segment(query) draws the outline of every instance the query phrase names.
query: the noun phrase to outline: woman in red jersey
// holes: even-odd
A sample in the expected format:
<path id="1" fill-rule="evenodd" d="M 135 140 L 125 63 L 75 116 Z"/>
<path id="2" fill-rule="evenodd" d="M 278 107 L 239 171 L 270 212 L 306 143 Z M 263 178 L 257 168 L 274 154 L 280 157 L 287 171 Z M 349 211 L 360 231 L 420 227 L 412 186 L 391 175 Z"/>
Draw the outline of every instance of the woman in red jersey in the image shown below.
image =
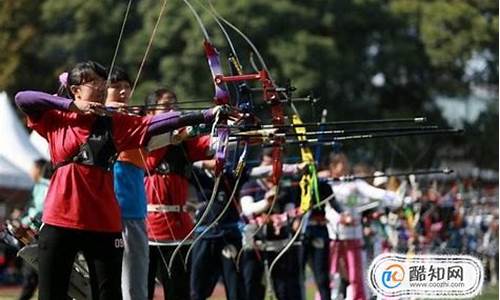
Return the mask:
<path id="1" fill-rule="evenodd" d="M 211 122 L 218 108 L 183 116 L 175 111 L 154 116 L 141 117 L 118 113 L 114 114 L 110 117 L 98 115 L 104 112 L 105 84 L 106 72 L 102 66 L 90 61 L 75 65 L 68 74 L 66 90 L 71 99 L 55 96 L 41 92 L 27 91 L 19 92 L 16 96 L 16 103 L 28 117 L 28 126 L 36 131 L 48 140 L 52 163 L 56 169 L 51 181 L 46 200 L 43 218 L 44 225 L 40 232 L 39 243 L 39 271 L 40 277 L 39 300 L 66 300 L 69 280 L 75 255 L 79 251 L 83 252 L 90 270 L 93 299 L 121 299 L 120 281 L 121 275 L 121 254 L 122 250 L 120 210 L 114 195 L 112 174 L 109 170 L 110 163 L 117 152 L 144 146 L 151 136 L 191 124 Z"/>
<path id="2" fill-rule="evenodd" d="M 171 269 L 169 274 L 166 264 L 178 244 L 193 228 L 193 220 L 186 208 L 189 181 L 193 161 L 208 159 L 212 156 L 210 149 L 210 136 L 206 135 L 185 140 L 178 144 L 172 144 L 149 153 L 147 160 L 148 175 L 144 179 L 148 203 L 148 234 L 150 242 L 150 257 L 148 283 L 148 298 L 153 300 L 156 276 L 164 286 L 164 299 L 190 299 L 189 277 L 190 279 L 189 268 L 185 269 L 183 259 L 186 255 L 188 245 L 182 249 Z M 176 102 L 177 102 L 175 93 L 167 89 L 161 88 L 151 93 L 146 100 L 146 105 L 161 105 L 165 111 L 173 111 Z M 150 113 L 154 115 L 162 111 L 156 110 Z"/>

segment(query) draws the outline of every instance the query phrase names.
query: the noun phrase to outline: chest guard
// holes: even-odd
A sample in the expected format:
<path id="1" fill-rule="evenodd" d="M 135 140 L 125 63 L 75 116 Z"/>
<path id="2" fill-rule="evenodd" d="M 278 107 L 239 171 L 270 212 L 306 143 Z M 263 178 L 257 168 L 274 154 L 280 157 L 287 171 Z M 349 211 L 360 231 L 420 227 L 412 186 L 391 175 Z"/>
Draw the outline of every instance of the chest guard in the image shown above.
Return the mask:
<path id="1" fill-rule="evenodd" d="M 168 151 L 164 157 L 154 170 L 155 173 L 161 174 L 165 174 L 173 173 L 182 176 L 186 178 L 190 178 L 192 169 L 192 164 L 187 158 L 182 144 L 180 145 L 170 145 Z"/>
<path id="2" fill-rule="evenodd" d="M 59 163 L 54 166 L 55 169 L 70 163 L 77 163 L 92 166 L 97 166 L 109 171 L 110 171 L 117 156 L 117 151 L 113 141 L 112 132 L 112 118 L 107 116 L 98 116 L 93 124 L 91 132 L 85 143 L 80 146 L 78 152 L 73 156 Z"/>

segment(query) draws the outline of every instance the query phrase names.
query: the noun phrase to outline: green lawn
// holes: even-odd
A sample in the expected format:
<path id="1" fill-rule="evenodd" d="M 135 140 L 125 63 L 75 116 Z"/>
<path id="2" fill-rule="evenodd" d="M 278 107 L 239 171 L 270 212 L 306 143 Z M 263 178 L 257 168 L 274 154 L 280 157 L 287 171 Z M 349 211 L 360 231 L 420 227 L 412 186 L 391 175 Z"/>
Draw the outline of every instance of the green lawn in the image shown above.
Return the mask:
<path id="1" fill-rule="evenodd" d="M 495 286 L 488 286 L 484 289 L 482 294 L 479 296 L 474 299 L 483 300 L 490 300 L 495 299 L 495 300 L 499 299 L 499 286 L 497 285 Z"/>

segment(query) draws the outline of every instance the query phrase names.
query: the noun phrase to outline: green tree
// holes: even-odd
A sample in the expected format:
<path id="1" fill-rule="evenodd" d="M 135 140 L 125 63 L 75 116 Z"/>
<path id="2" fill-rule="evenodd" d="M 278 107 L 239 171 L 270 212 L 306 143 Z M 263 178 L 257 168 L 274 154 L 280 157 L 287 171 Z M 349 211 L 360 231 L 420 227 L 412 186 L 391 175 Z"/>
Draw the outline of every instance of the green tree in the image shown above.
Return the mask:
<path id="1" fill-rule="evenodd" d="M 79 0 L 66 2 L 54 0 L 44 0 L 41 17 L 43 24 L 43 42 L 39 51 L 40 58 L 54 66 L 49 72 L 55 78 L 57 74 L 78 61 L 91 59 L 110 66 L 118 38 L 127 2 L 123 1 Z M 133 11 L 129 19 L 134 20 Z M 118 65 L 122 62 L 118 60 Z"/>
<path id="2" fill-rule="evenodd" d="M 22 87 L 27 83 L 40 84 L 44 79 L 35 75 L 43 65 L 34 59 L 37 49 L 36 44 L 37 36 L 40 33 L 39 28 L 38 16 L 40 12 L 40 3 L 37 1 L 21 0 L 5 0 L 0 3 L 0 50 L 0 70 L 0 88 L 10 93 Z"/>
<path id="3" fill-rule="evenodd" d="M 447 125 L 434 101 L 437 94 L 452 97 L 468 95 L 472 87 L 483 86 L 498 91 L 498 2 L 477 0 L 450 1 L 446 0 L 316 0 L 307 2 L 295 0 L 219 0 L 213 2 L 218 13 L 226 18 L 247 34 L 260 51 L 275 80 L 282 85 L 289 78 L 297 89 L 295 96 L 303 96 L 313 92 L 323 100 L 314 108 L 297 104 L 305 120 L 317 119 L 322 108 L 328 108 L 330 120 L 361 119 L 424 115 L 441 125 Z M 4 49 L 1 62 L 3 69 L 0 84 L 11 93 L 22 88 L 54 89 L 57 74 L 74 62 L 85 59 L 94 59 L 106 65 L 111 63 L 127 2 L 108 0 L 77 0 L 66 2 L 53 0 L 33 1 L 6 1 L 0 7 L 0 24 L 7 27 L 0 32 L 0 42 Z M 195 19 L 183 1 L 168 1 L 146 57 L 147 48 L 164 1 L 143 0 L 133 2 L 116 63 L 125 67 L 133 79 L 138 78 L 133 101 L 139 104 L 146 94 L 158 86 L 173 87 L 181 100 L 206 99 L 208 106 L 213 94 L 213 85 L 202 47 L 203 35 Z M 486 133 L 486 128 L 498 131 L 498 127 L 488 127 L 478 123 L 470 125 L 475 134 L 455 139 L 428 137 L 420 139 L 401 139 L 345 144 L 346 149 L 390 166 L 428 166 L 436 163 L 435 150 L 449 140 L 454 146 L 462 147 L 482 141 L 474 139 Z M 220 51 L 225 72 L 229 72 L 226 61 L 230 52 L 229 45 L 208 8 L 209 2 L 205 0 L 190 1 L 201 17 L 214 44 Z M 241 60 L 245 72 L 253 72 L 251 58 L 261 67 L 248 44 L 232 30 L 225 26 Z M 481 120 L 495 119 L 490 109 Z M 263 106 L 258 113 L 265 115 L 267 109 Z M 263 102 L 256 94 L 255 100 L 259 105 Z M 469 152 L 479 155 L 478 148 Z M 139 68 L 144 59 L 144 66 L 139 74 Z M 15 13 L 15 21 L 8 19 Z"/>

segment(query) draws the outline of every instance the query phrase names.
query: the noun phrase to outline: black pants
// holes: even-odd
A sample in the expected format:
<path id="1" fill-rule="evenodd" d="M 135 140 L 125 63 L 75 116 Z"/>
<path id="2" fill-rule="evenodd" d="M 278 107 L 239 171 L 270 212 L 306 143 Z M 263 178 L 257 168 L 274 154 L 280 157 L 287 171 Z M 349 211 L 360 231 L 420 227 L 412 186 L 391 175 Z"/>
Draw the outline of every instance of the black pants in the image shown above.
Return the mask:
<path id="1" fill-rule="evenodd" d="M 40 232 L 39 243 L 39 300 L 66 300 L 72 266 L 78 251 L 82 252 L 88 265 L 91 280 L 92 296 L 94 300 L 121 300 L 121 271 L 123 243 L 120 232 L 114 233 L 105 233 L 71 229 L 48 225 L 44 225 Z"/>
<path id="2" fill-rule="evenodd" d="M 299 250 L 299 246 L 292 246 L 277 262 L 272 271 L 271 276 L 274 292 L 278 300 L 294 300 L 301 299 L 301 283 Z M 248 299 L 260 300 L 265 298 L 266 286 L 265 268 L 266 260 L 269 267 L 279 252 L 277 251 L 259 251 L 258 254 L 253 250 L 247 250 L 243 253 L 242 264 L 244 280 Z"/>
<path id="3" fill-rule="evenodd" d="M 190 292 L 189 289 L 189 272 L 190 266 L 184 266 L 184 261 L 189 245 L 184 245 L 177 255 L 172 266 L 171 277 L 167 269 L 170 258 L 176 246 L 149 246 L 149 256 L 148 287 L 148 299 L 152 300 L 154 298 L 155 282 L 155 278 L 158 278 L 162 284 L 164 291 L 164 299 L 189 299 Z"/>
<path id="4" fill-rule="evenodd" d="M 305 274 L 305 270 L 306 264 L 309 264 L 313 272 L 315 282 L 322 300 L 330 300 L 331 296 L 329 273 L 329 241 L 328 237 L 309 237 L 304 238 L 302 248 L 303 252 L 302 256 L 303 270 L 303 274 Z"/>
<path id="5" fill-rule="evenodd" d="M 231 300 L 245 300 L 245 293 L 242 276 L 238 271 L 238 268 L 236 263 L 237 255 L 241 248 L 241 236 L 237 235 L 224 235 L 221 237 L 201 239 L 194 246 L 192 252 L 191 285 L 191 300 L 207 299 L 211 295 L 220 276 L 222 275 L 226 294 L 226 299 Z"/>
<path id="6" fill-rule="evenodd" d="M 24 260 L 22 268 L 23 276 L 23 281 L 21 293 L 18 299 L 21 300 L 27 300 L 31 299 L 35 292 L 38 285 L 38 275 L 35 269 L 30 265 L 26 262 Z"/>

